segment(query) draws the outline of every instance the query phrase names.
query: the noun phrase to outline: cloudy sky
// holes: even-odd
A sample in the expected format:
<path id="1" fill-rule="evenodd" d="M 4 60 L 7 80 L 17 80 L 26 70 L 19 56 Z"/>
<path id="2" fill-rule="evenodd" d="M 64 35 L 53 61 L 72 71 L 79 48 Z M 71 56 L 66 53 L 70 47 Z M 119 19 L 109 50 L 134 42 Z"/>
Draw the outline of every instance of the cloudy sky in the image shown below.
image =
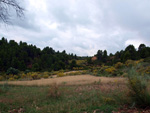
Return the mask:
<path id="1" fill-rule="evenodd" d="M 7 25 L 0 24 L 0 37 L 4 37 L 10 40 L 12 39 L 18 42 L 23 41 L 37 46 L 42 49 L 47 46 L 51 46 L 54 50 L 58 51 L 66 50 L 67 53 L 73 53 L 82 56 L 87 56 L 87 55 L 91 56 L 96 54 L 97 50 L 106 50 L 110 53 L 114 53 L 123 49 L 129 44 L 133 44 L 136 48 L 142 43 L 147 44 L 145 45 L 150 46 L 150 0 L 21 0 L 21 4 L 25 9 L 25 18 L 19 19 L 13 16 L 11 21 L 14 25 Z"/>

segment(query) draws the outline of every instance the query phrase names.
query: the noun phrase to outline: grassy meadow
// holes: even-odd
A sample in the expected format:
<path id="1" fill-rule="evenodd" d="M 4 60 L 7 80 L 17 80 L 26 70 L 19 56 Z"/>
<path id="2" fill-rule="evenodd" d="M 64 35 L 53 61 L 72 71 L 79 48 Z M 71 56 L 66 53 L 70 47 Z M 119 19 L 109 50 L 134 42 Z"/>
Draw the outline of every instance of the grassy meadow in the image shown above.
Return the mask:
<path id="1" fill-rule="evenodd" d="M 81 85 L 63 86 L 59 86 L 56 84 L 54 84 L 50 86 L 42 86 L 44 87 L 36 86 L 12 86 L 7 84 L 3 85 L 0 86 L 1 91 L 0 98 L 0 105 L 1 111 L 2 113 L 9 112 L 13 113 L 14 111 L 19 112 L 19 110 L 23 110 L 20 112 L 35 113 L 48 113 L 46 112 L 53 113 L 84 113 L 101 112 L 109 113 L 113 111 L 117 111 L 118 107 L 119 108 L 126 103 L 127 104 L 128 104 L 127 97 L 124 95 L 127 93 L 125 90 L 121 90 L 127 87 L 123 84 L 119 85 L 114 83 L 100 84 L 102 83 L 94 83 L 96 84 L 86 85 Z"/>

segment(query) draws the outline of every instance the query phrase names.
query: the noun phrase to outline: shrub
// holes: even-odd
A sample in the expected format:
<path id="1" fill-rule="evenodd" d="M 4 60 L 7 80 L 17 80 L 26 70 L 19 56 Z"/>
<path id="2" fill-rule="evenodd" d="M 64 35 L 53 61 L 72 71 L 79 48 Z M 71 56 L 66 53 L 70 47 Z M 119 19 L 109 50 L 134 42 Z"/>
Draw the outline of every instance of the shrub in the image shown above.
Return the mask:
<path id="1" fill-rule="evenodd" d="M 48 96 L 47 94 L 48 97 L 57 99 L 58 98 L 61 96 L 61 93 L 59 88 L 57 84 L 55 83 L 53 84 L 52 85 L 49 89 L 48 92 Z"/>
<path id="2" fill-rule="evenodd" d="M 24 74 L 25 73 L 26 74 L 30 72 L 30 70 L 25 70 Z"/>
<path id="3" fill-rule="evenodd" d="M 31 76 L 33 80 L 40 79 L 41 78 L 39 74 L 35 72 L 31 74 Z"/>
<path id="4" fill-rule="evenodd" d="M 98 70 L 96 69 L 93 70 L 93 75 L 97 75 Z"/>
<path id="5" fill-rule="evenodd" d="M 62 77 L 66 75 L 62 72 L 61 72 L 57 73 L 58 78 L 59 77 Z"/>
<path id="6" fill-rule="evenodd" d="M 46 75 L 43 75 L 43 78 L 48 78 L 50 76 Z"/>
<path id="7" fill-rule="evenodd" d="M 84 70 L 80 72 L 83 74 L 87 74 L 88 72 L 88 70 Z"/>
<path id="8" fill-rule="evenodd" d="M 141 60 L 137 60 L 136 63 L 137 64 L 138 64 L 144 61 L 143 59 L 139 59 Z"/>
<path id="9" fill-rule="evenodd" d="M 21 76 L 21 78 L 26 78 L 27 77 L 26 74 L 22 73 Z"/>
<path id="10" fill-rule="evenodd" d="M 132 68 L 129 72 L 128 77 L 128 82 L 129 88 L 130 92 L 129 90 L 129 95 L 131 98 L 133 104 L 134 102 L 136 106 L 137 105 L 138 107 L 147 108 L 145 107 L 150 107 L 150 94 L 148 93 L 148 89 L 147 89 L 149 77 L 145 75 L 144 76 L 138 75 L 140 74 L 136 72 L 136 69 Z"/>
<path id="11" fill-rule="evenodd" d="M 66 74 L 68 75 L 81 75 L 83 73 L 79 71 L 74 71 L 76 72 L 70 72 Z"/>
<path id="12" fill-rule="evenodd" d="M 7 70 L 6 74 L 9 75 L 9 74 L 18 75 L 19 71 L 19 70 L 11 67 Z"/>
<path id="13" fill-rule="evenodd" d="M 28 73 L 27 73 L 26 77 L 34 80 L 39 79 L 42 77 L 38 74 L 40 73 L 34 72 L 30 72 Z"/>
<path id="14" fill-rule="evenodd" d="M 16 78 L 12 77 L 7 80 L 11 81 L 14 81 L 15 79 Z"/>
<path id="15" fill-rule="evenodd" d="M 123 73 L 122 76 L 123 77 L 127 77 L 129 75 L 127 73 Z"/>
<path id="16" fill-rule="evenodd" d="M 123 63 L 119 62 L 115 64 L 115 68 L 118 69 L 123 67 L 125 65 Z"/>
<path id="17" fill-rule="evenodd" d="M 135 65 L 135 62 L 132 60 L 127 60 L 125 63 L 125 64 L 127 67 L 131 67 Z"/>
<path id="18" fill-rule="evenodd" d="M 114 67 L 110 67 L 110 68 L 105 69 L 105 71 L 111 74 L 115 74 L 116 70 Z"/>
<path id="19" fill-rule="evenodd" d="M 4 79 L 4 77 L 2 76 L 0 76 L 0 81 L 3 81 Z"/>
<path id="20" fill-rule="evenodd" d="M 147 68 L 143 71 L 147 74 L 150 74 L 150 66 L 146 67 Z"/>
<path id="21" fill-rule="evenodd" d="M 111 68 L 108 66 L 102 65 L 100 69 L 101 74 L 102 73 L 105 72 L 106 69 Z"/>
<path id="22" fill-rule="evenodd" d="M 51 75 L 56 75 L 60 72 L 57 71 L 51 71 Z"/>
<path id="23" fill-rule="evenodd" d="M 15 75 L 14 74 L 14 79 L 19 79 L 19 76 Z"/>

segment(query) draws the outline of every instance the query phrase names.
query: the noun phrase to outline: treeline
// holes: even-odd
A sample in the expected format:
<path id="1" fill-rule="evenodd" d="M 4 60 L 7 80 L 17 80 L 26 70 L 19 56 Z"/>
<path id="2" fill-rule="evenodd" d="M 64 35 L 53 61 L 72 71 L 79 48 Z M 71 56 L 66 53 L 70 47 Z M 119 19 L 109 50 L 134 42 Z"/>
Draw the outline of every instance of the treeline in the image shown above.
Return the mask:
<path id="1" fill-rule="evenodd" d="M 114 54 L 110 54 L 108 55 L 106 50 L 102 51 L 103 50 L 98 50 L 97 54 L 95 55 L 93 56 L 95 57 L 89 58 L 88 59 L 88 64 L 99 65 L 105 64 L 108 65 L 112 65 L 118 62 L 122 62 L 123 63 L 127 61 L 128 60 L 133 60 L 146 59 L 147 57 L 147 60 L 150 56 L 150 47 L 146 47 L 146 45 L 144 44 L 140 44 L 138 48 L 138 49 L 137 51 L 133 45 L 130 45 L 125 48 L 125 50 L 118 51 Z"/>
<path id="2" fill-rule="evenodd" d="M 18 43 L 13 40 L 7 41 L 7 39 L 3 38 L 0 41 L 0 71 L 5 71 L 12 67 L 19 70 L 23 71 L 27 70 L 36 71 L 52 71 L 52 70 L 56 71 L 62 69 L 71 69 L 76 66 L 75 58 L 76 60 L 77 58 L 77 56 L 72 54 L 67 54 L 65 51 L 65 50 L 61 52 L 53 50 L 53 48 L 47 47 L 46 47 L 42 50 L 33 45 L 29 45 L 25 42 L 20 41 L 19 43 Z M 71 61 L 73 62 L 68 62 Z"/>

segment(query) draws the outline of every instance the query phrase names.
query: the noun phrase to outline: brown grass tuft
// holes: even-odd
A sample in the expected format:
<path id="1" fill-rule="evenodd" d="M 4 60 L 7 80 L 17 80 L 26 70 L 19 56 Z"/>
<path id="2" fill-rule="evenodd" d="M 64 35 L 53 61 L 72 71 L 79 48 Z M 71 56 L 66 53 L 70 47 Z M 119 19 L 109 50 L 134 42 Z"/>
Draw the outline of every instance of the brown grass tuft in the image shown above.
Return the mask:
<path id="1" fill-rule="evenodd" d="M 58 98 L 62 95 L 61 94 L 59 87 L 56 83 L 53 83 L 49 89 L 48 94 L 47 96 L 51 98 Z"/>

